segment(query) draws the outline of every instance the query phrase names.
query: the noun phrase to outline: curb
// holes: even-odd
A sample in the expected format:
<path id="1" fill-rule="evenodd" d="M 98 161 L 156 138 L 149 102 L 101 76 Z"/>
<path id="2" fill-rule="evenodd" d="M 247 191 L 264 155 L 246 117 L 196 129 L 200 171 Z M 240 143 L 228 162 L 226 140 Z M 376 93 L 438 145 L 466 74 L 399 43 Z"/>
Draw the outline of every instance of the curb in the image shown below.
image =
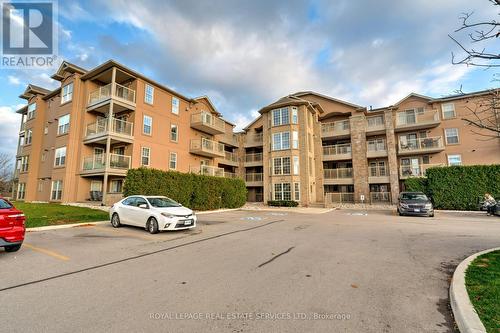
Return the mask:
<path id="1" fill-rule="evenodd" d="M 40 227 L 26 228 L 26 232 L 33 232 L 44 231 L 62 229 L 77 227 L 81 227 L 91 225 L 97 225 L 109 223 L 109 221 L 98 221 L 96 222 L 88 222 L 69 224 L 60 225 L 46 226 Z"/>
<path id="2" fill-rule="evenodd" d="M 497 247 L 479 252 L 468 257 L 458 265 L 453 275 L 449 291 L 451 307 L 452 307 L 454 318 L 460 332 L 463 333 L 486 333 L 486 330 L 471 302 L 465 286 L 465 271 L 474 259 L 483 254 L 495 251 L 500 250 L 500 247 Z"/>
<path id="3" fill-rule="evenodd" d="M 242 209 L 240 208 L 235 208 L 233 209 L 222 209 L 206 211 L 195 211 L 193 212 L 197 215 L 200 215 L 216 213 L 227 212 L 232 211 L 236 211 Z"/>

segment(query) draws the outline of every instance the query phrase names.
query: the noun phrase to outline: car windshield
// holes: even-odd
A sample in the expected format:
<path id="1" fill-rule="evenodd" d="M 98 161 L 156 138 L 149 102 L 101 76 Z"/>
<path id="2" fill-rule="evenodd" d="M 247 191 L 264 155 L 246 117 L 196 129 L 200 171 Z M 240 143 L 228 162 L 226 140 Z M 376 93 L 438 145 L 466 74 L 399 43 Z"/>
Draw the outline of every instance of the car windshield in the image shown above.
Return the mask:
<path id="1" fill-rule="evenodd" d="M 421 193 L 404 193 L 401 195 L 401 199 L 404 200 L 423 200 L 427 201 L 428 199 L 426 195 Z"/>
<path id="2" fill-rule="evenodd" d="M 156 197 L 152 198 L 147 198 L 147 199 L 153 207 L 158 208 L 178 207 L 180 206 L 180 204 L 169 198 L 163 197 Z"/>
<path id="3" fill-rule="evenodd" d="M 7 209 L 12 208 L 12 205 L 10 203 L 3 199 L 0 199 L 0 209 Z"/>

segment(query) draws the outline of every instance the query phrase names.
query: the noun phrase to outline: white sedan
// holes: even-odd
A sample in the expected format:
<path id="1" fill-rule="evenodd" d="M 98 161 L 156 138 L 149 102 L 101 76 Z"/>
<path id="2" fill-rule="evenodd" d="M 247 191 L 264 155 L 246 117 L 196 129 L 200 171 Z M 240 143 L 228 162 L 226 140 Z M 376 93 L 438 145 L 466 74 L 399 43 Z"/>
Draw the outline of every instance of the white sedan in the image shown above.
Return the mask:
<path id="1" fill-rule="evenodd" d="M 110 210 L 110 217 L 112 226 L 117 228 L 123 225 L 129 225 L 143 227 L 153 234 L 163 230 L 179 230 L 195 228 L 196 226 L 197 218 L 194 212 L 171 199 L 163 196 L 146 196 L 134 195 L 123 199 L 112 206 Z"/>

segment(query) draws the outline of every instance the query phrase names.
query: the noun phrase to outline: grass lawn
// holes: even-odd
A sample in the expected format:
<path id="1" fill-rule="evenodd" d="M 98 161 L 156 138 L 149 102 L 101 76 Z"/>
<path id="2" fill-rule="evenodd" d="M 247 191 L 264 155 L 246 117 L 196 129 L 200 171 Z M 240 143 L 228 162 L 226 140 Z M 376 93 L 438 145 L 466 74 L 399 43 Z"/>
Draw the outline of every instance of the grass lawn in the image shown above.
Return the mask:
<path id="1" fill-rule="evenodd" d="M 495 251 L 480 256 L 473 261 L 466 271 L 466 287 L 472 303 L 488 332 L 500 333 L 500 251 Z"/>
<path id="2" fill-rule="evenodd" d="M 69 206 L 51 203 L 36 203 L 14 202 L 15 207 L 24 212 L 26 216 L 26 227 L 36 227 L 52 225 L 57 225 L 100 221 L 109 220 L 108 213 L 103 211 L 89 208 Z"/>

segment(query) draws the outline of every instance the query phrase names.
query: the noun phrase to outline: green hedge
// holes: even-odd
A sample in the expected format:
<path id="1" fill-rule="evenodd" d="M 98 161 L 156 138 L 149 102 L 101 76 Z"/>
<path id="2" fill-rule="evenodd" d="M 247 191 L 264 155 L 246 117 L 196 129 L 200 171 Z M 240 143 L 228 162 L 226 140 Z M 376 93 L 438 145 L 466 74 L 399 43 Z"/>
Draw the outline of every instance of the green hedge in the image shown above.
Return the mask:
<path id="1" fill-rule="evenodd" d="M 415 177 L 417 178 L 409 178 L 405 180 L 405 191 L 416 192 L 421 192 L 428 193 L 427 184 L 427 178 Z"/>
<path id="2" fill-rule="evenodd" d="M 244 181 L 242 179 L 207 176 L 199 175 L 191 173 L 184 173 L 145 168 L 129 169 L 124 184 L 124 196 L 135 195 L 139 194 L 144 195 L 160 195 L 169 197 L 192 209 L 199 210 L 208 210 L 222 208 L 237 208 L 245 205 L 247 192 Z"/>
<path id="3" fill-rule="evenodd" d="M 459 166 L 432 168 L 426 171 L 427 179 L 418 181 L 408 179 L 404 182 L 408 190 L 422 190 L 432 198 L 435 207 L 439 209 L 466 210 L 478 210 L 478 197 L 483 197 L 486 192 L 491 193 L 496 199 L 500 198 L 500 165 L 482 165 L 480 166 Z"/>
<path id="4" fill-rule="evenodd" d="M 272 200 L 268 201 L 268 203 L 269 206 L 288 207 L 296 207 L 298 206 L 298 202 L 297 201 L 287 200 Z"/>

